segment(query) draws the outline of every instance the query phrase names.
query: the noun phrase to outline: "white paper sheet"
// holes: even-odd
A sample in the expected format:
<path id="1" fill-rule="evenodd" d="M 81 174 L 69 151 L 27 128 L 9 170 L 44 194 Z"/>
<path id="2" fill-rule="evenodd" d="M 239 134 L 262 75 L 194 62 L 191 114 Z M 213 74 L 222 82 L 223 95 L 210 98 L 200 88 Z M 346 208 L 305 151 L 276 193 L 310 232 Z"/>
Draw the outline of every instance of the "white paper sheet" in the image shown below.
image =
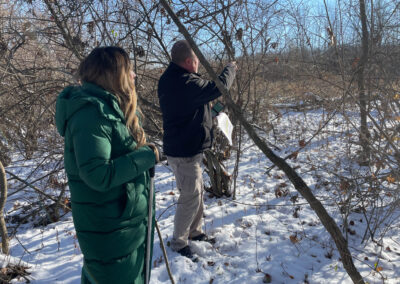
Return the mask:
<path id="1" fill-rule="evenodd" d="M 218 127 L 227 138 L 229 142 L 229 143 L 232 147 L 232 136 L 233 126 L 226 113 L 222 112 L 220 112 L 216 118 L 217 118 L 218 123 Z"/>

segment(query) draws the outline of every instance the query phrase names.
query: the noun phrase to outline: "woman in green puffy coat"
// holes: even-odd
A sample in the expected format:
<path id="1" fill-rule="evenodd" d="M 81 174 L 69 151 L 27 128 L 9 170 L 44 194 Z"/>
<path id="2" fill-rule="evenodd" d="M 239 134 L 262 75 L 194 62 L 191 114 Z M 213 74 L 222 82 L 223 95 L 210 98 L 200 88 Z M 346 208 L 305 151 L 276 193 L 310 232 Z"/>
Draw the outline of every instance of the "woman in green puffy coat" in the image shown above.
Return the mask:
<path id="1" fill-rule="evenodd" d="M 81 62 L 78 73 L 81 86 L 71 86 L 64 89 L 57 98 L 56 113 L 56 125 L 65 142 L 64 161 L 71 195 L 72 213 L 77 236 L 84 258 L 81 283 L 143 283 L 145 278 L 145 262 L 148 200 L 150 179 L 148 170 L 154 166 L 158 155 L 156 148 L 146 142 L 145 134 L 139 122 L 134 80 L 135 75 L 127 53 L 119 47 L 103 47 L 95 49 Z"/>

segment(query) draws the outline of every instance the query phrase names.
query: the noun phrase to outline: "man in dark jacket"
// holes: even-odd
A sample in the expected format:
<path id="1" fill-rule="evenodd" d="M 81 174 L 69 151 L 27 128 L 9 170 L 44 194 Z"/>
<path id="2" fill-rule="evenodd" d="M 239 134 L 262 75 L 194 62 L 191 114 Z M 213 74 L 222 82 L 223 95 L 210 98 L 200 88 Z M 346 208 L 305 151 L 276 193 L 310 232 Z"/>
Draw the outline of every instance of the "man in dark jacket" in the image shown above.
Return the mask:
<path id="1" fill-rule="evenodd" d="M 215 82 L 203 79 L 198 73 L 199 60 L 186 40 L 176 41 L 171 50 L 172 61 L 159 80 L 158 94 L 163 117 L 163 127 L 164 131 L 163 144 L 164 153 L 175 175 L 177 186 L 180 192 L 174 223 L 174 232 L 171 247 L 180 254 L 193 259 L 193 254 L 188 244 L 188 239 L 200 241 L 211 241 L 202 229 L 203 202 L 202 155 L 203 150 L 211 147 L 212 141 L 212 116 L 209 102 L 221 96 Z M 231 62 L 224 69 L 218 78 L 229 89 L 233 82 L 236 73 L 237 67 L 235 62 Z"/>

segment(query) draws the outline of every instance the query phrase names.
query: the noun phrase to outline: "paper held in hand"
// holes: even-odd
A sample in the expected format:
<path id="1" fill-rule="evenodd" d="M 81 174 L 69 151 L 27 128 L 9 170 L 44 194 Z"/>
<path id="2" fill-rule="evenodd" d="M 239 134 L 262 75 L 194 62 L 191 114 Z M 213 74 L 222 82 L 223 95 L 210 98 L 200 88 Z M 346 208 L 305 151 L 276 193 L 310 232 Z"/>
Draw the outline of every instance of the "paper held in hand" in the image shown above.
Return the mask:
<path id="1" fill-rule="evenodd" d="M 222 112 L 220 112 L 217 117 L 218 127 L 226 137 L 228 140 L 230 145 L 232 146 L 232 136 L 233 126 L 226 113 Z"/>

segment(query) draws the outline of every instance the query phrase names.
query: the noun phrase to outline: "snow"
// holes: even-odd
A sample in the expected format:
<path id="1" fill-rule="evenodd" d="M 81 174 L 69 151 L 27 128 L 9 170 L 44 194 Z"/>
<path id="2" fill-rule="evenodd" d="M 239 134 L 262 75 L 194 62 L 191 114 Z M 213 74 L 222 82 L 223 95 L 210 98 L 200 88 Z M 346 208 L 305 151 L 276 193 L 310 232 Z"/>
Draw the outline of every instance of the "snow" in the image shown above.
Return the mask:
<path id="1" fill-rule="evenodd" d="M 237 182 L 237 198 L 214 198 L 205 192 L 205 232 L 217 239 L 214 245 L 204 242 L 190 242 L 191 249 L 199 256 L 199 261 L 195 263 L 171 250 L 168 244 L 172 237 L 174 216 L 178 194 L 172 171 L 165 163 L 157 165 L 155 183 L 157 211 L 156 215 L 174 278 L 176 283 L 262 283 L 269 275 L 272 283 L 352 283 L 343 266 L 338 252 L 332 239 L 308 204 L 297 192 L 282 172 L 278 169 L 244 136 L 243 152 L 241 157 Z M 336 113 L 325 128 L 304 148 L 299 147 L 299 140 L 308 141 L 330 114 L 318 109 L 306 112 L 287 112 L 273 123 L 280 126 L 264 135 L 282 158 L 295 151 L 299 151 L 298 157 L 286 160 L 297 171 L 342 229 L 343 220 L 337 204 L 348 196 L 339 189 L 340 178 L 356 175 L 368 175 L 368 170 L 349 161 L 348 157 L 355 156 L 357 146 L 347 144 L 349 140 L 356 139 L 356 133 L 344 115 Z M 17 233 L 10 241 L 10 257 L 1 256 L 3 268 L 8 262 L 15 263 L 22 262 L 29 266 L 31 283 L 80 283 L 82 257 L 73 226 L 71 213 L 67 213 L 60 221 L 44 226 L 34 227 L 30 222 L 17 228 Z M 356 267 L 368 283 L 389 283 L 400 283 L 400 209 L 386 213 L 383 199 L 379 207 L 382 212 L 381 227 L 377 229 L 376 242 L 362 241 L 367 223 L 363 212 L 352 212 L 348 217 L 350 233 L 346 234 Z M 170 283 L 157 234 L 155 238 L 151 284 Z M 12 209 L 17 201 L 20 207 L 32 198 L 37 198 L 37 194 L 27 188 L 9 198 L 6 208 L 7 215 L 17 214 Z M 29 174 L 29 168 L 35 167 L 35 162 L 28 164 L 15 163 L 7 169 L 22 176 Z M 225 163 L 229 172 L 234 171 L 235 151 L 230 159 Z M 10 185 L 10 193 L 18 187 L 13 181 Z M 277 195 L 276 188 L 284 191 L 281 196 Z M 12 283 L 25 283 L 22 278 Z"/>

